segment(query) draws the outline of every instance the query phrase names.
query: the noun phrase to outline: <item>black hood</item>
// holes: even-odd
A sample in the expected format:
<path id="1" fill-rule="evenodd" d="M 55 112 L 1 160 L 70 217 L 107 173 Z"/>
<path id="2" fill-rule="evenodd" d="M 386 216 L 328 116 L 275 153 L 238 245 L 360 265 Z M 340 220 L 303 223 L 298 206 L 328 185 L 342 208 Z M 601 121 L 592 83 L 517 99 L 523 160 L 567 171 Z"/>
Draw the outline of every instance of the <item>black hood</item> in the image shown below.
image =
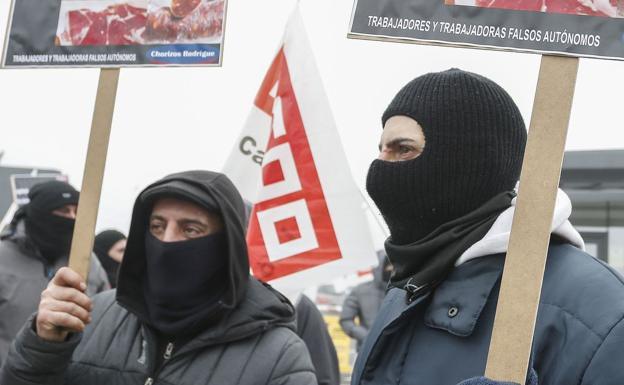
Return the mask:
<path id="1" fill-rule="evenodd" d="M 240 194 L 230 180 L 223 174 L 206 171 L 188 171 L 167 176 L 144 189 L 139 195 L 135 203 L 126 247 L 118 278 L 117 302 L 145 322 L 148 318 L 146 306 L 143 294 L 143 284 L 146 270 L 145 255 L 145 237 L 154 198 L 164 196 L 177 196 L 191 201 L 212 211 L 218 211 L 222 217 L 228 245 L 228 269 L 229 279 L 226 291 L 221 300 L 221 311 L 226 312 L 236 307 L 245 296 L 249 280 L 249 266 L 244 227 L 245 219 L 245 207 Z"/>

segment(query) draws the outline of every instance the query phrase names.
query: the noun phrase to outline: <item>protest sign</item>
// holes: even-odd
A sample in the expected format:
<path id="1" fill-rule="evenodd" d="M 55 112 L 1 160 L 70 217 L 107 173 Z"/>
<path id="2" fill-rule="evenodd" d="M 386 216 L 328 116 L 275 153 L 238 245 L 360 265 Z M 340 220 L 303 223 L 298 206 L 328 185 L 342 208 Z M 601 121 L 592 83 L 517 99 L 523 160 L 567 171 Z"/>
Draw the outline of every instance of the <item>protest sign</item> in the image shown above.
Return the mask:
<path id="1" fill-rule="evenodd" d="M 624 0 L 520 0 L 516 1 L 500 0 L 418 0 L 414 1 L 394 0 L 355 0 L 349 37 L 413 41 L 436 44 L 444 44 L 495 49 L 501 49 L 576 56 L 606 58 L 624 60 Z"/>
<path id="2" fill-rule="evenodd" d="M 43 2 L 39 0 L 12 0 L 8 29 L 2 63 L 7 67 L 74 67 L 78 66 L 109 67 L 146 65 L 155 66 L 178 65 L 220 65 L 223 42 L 226 0 L 52 0 Z"/>
<path id="3" fill-rule="evenodd" d="M 289 294 L 377 264 L 364 210 L 364 201 L 351 175 L 347 161 L 299 13 L 295 10 L 288 24 L 283 42 L 260 88 L 248 119 L 222 172 L 230 177 L 245 199 L 254 204 L 249 221 L 247 240 L 251 264 L 254 275 Z"/>
<path id="4" fill-rule="evenodd" d="M 16 205 L 20 207 L 30 202 L 28 196 L 28 195 L 31 188 L 37 184 L 50 181 L 58 180 L 67 182 L 68 179 L 66 175 L 47 173 L 33 175 L 29 174 L 13 174 L 10 178 L 13 200 Z"/>

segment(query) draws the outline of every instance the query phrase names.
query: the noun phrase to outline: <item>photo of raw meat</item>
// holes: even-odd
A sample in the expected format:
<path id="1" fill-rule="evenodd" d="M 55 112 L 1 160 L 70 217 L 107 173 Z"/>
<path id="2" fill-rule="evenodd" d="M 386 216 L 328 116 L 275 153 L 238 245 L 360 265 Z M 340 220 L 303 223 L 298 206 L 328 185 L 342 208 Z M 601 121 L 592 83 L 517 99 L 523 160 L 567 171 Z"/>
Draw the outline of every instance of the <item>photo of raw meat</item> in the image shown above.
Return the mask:
<path id="1" fill-rule="evenodd" d="M 160 0 L 150 2 L 145 33 L 146 40 L 157 40 L 168 42 L 190 41 L 208 43 L 220 41 L 223 29 L 224 9 L 225 0 Z"/>
<path id="2" fill-rule="evenodd" d="M 95 45 L 130 45 L 143 43 L 142 37 L 147 19 L 147 0 L 137 1 L 126 1 L 122 2 L 95 0 L 66 0 L 62 2 L 57 31 L 57 45 L 70 46 Z"/>
<path id="3" fill-rule="evenodd" d="M 624 0 L 445 0 L 445 4 L 450 5 L 460 5 L 481 7 L 488 8 L 496 8 L 551 13 L 556 13 L 593 16 L 606 17 L 624 17 Z"/>
<path id="4" fill-rule="evenodd" d="M 225 0 L 62 0 L 55 45 L 68 46 L 109 45 L 139 45 L 181 43 L 218 43 L 222 40 Z"/>

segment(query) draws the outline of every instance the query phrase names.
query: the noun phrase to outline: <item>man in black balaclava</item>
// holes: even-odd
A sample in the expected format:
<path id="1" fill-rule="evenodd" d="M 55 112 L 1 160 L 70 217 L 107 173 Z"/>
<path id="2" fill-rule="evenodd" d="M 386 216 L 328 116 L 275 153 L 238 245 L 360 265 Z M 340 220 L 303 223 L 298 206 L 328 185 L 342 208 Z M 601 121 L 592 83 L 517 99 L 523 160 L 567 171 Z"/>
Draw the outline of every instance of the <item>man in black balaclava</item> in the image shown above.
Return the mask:
<path id="1" fill-rule="evenodd" d="M 25 325 L 15 342 L 0 376 L 2 385 L 51 383 L 51 377 L 59 384 L 124 384 L 135 383 L 268 385 L 273 384 L 311 385 L 316 383 L 313 367 L 305 346 L 295 333 L 295 316 L 293 307 L 284 296 L 250 276 L 244 229 L 245 211 L 242 198 L 226 175 L 205 171 L 191 171 L 170 175 L 149 186 L 139 194 L 135 204 L 125 252 L 118 277 L 118 288 L 97 296 L 91 301 L 83 293 L 84 283 L 75 272 L 67 268 L 59 271 L 43 294 L 38 313 Z"/>
<path id="2" fill-rule="evenodd" d="M 50 262 L 69 254 L 76 215 L 79 193 L 69 184 L 59 181 L 51 181 L 35 185 L 29 192 L 29 202 L 24 208 L 26 234 L 40 253 L 41 257 Z"/>
<path id="3" fill-rule="evenodd" d="M 28 193 L 29 203 L 22 207 L 17 211 L 8 227 L 0 236 L 0 310 L 0 364 L 4 360 L 11 342 L 29 315 L 37 309 L 41 292 L 59 268 L 67 264 L 71 243 L 79 194 L 70 184 L 60 181 L 51 181 L 34 185 Z M 93 258 L 91 268 L 93 272 L 88 283 L 88 294 L 92 295 L 109 288 L 106 276 L 99 263 Z"/>
<path id="4" fill-rule="evenodd" d="M 387 222 L 391 234 L 384 246 L 395 270 L 390 280 L 389 290 L 376 320 L 360 350 L 352 378 L 352 384 L 382 385 L 404 384 L 453 385 L 498 384 L 482 377 L 486 362 L 502 272 L 515 206 L 515 187 L 519 178 L 527 134 L 520 112 L 507 92 L 492 80 L 470 72 L 453 69 L 417 77 L 399 91 L 383 114 L 379 157 L 370 165 L 366 188 Z M 624 367 L 612 358 L 624 355 L 624 281 L 609 268 L 582 251 L 583 240 L 567 220 L 571 210 L 569 198 L 560 190 L 556 207 L 553 231 L 526 384 L 554 385 L 569 384 L 613 385 L 624 383 Z"/>

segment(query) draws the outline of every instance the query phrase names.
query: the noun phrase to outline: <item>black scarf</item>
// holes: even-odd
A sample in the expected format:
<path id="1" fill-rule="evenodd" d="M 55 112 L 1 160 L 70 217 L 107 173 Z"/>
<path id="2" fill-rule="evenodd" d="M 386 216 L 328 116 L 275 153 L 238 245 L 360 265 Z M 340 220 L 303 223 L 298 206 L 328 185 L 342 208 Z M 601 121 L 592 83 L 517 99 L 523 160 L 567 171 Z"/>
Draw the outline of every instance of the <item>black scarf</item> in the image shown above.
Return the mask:
<path id="1" fill-rule="evenodd" d="M 406 289 L 409 298 L 422 289 L 433 287 L 442 281 L 450 271 L 459 257 L 470 247 L 485 236 L 502 211 L 511 206 L 511 201 L 515 196 L 515 192 L 505 192 L 496 196 L 477 209 L 464 216 L 443 225 L 424 238 L 411 244 L 400 245 L 394 244 L 391 237 L 385 243 L 385 249 L 395 269 L 391 279 L 390 286 Z"/>
<path id="2" fill-rule="evenodd" d="M 227 265 L 228 257 L 226 235 L 222 232 L 187 241 L 171 242 L 161 242 L 148 231 L 145 237 L 146 269 L 146 277 L 144 281 L 144 295 L 149 317 L 149 323 L 157 330 L 166 335 L 177 337 L 197 332 L 219 316 L 220 301 L 227 288 Z"/>

